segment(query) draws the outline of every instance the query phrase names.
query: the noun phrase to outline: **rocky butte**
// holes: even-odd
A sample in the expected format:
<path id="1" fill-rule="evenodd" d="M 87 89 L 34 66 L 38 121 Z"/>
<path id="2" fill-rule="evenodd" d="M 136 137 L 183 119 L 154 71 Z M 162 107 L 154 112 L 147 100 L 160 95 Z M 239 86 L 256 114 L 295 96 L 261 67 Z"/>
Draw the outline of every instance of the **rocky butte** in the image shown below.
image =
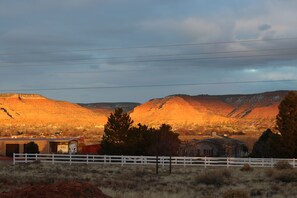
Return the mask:
<path id="1" fill-rule="evenodd" d="M 110 113 L 117 107 L 123 107 L 125 111 L 129 112 L 135 124 L 139 123 L 146 124 L 153 127 L 158 127 L 160 124 L 165 123 L 171 124 L 174 130 L 185 136 L 200 135 L 210 134 L 214 132 L 225 134 L 246 134 L 250 136 L 259 136 L 262 132 L 268 128 L 273 128 L 275 124 L 275 118 L 278 112 L 278 106 L 281 101 L 289 91 L 276 91 L 256 94 L 234 95 L 199 95 L 195 96 L 183 95 L 174 95 L 161 98 L 153 99 L 143 104 L 133 103 L 108 103 L 74 104 L 69 102 L 52 100 L 39 95 L 31 94 L 0 94 L 0 116 L 1 124 L 0 129 L 1 135 L 17 135 L 24 134 L 47 135 L 61 134 L 65 136 L 82 135 L 91 137 L 102 135 L 104 126 Z"/>
<path id="2" fill-rule="evenodd" d="M 278 106 L 281 101 L 289 91 L 276 91 L 274 92 L 269 92 L 256 94 L 240 95 L 200 95 L 196 96 L 182 95 L 176 95 L 168 96 L 163 98 L 153 99 L 135 108 L 130 114 L 136 123 L 144 123 L 154 127 L 159 125 L 162 123 L 168 123 L 173 126 L 173 128 L 183 134 L 194 135 L 214 132 L 221 133 L 231 133 L 259 135 L 266 129 L 274 127 L 276 115 L 278 114 Z"/>
<path id="3" fill-rule="evenodd" d="M 52 135 L 56 133 L 65 133 L 62 135 L 77 135 L 82 133 L 80 132 L 87 132 L 98 133 L 98 129 L 101 128 L 101 132 L 106 120 L 106 116 L 101 116 L 88 109 L 84 108 L 79 105 L 63 101 L 58 101 L 46 98 L 40 95 L 34 94 L 0 94 L 0 116 L 1 124 L 0 129 L 1 135 L 19 135 L 23 134 L 40 135 Z"/>

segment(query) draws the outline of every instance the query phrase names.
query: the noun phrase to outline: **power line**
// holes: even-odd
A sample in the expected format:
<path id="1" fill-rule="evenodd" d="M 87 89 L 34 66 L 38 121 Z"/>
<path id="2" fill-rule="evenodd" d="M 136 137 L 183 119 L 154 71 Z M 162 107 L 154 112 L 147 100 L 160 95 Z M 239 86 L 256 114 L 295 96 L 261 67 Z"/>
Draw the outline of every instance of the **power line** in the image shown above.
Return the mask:
<path id="1" fill-rule="evenodd" d="M 81 61 L 88 60 L 105 60 L 124 59 L 128 59 L 147 58 L 161 57 L 184 56 L 191 56 L 202 55 L 221 54 L 240 53 L 253 52 L 257 52 L 276 51 L 282 51 L 293 50 L 297 50 L 297 48 L 274 48 L 270 49 L 257 49 L 247 50 L 227 51 L 220 51 L 210 52 L 192 53 L 188 53 L 174 54 L 170 54 L 152 55 L 132 56 L 126 56 L 110 57 L 106 58 L 108 57 L 102 58 L 104 57 L 98 58 L 82 58 L 62 59 L 58 59 L 50 60 L 51 62 L 66 61 L 66 62 L 71 61 L 78 61 L 83 60 Z M 0 62 L 1 63 L 20 63 L 18 62 L 9 62 L 5 61 L 7 62 Z M 47 60 L 37 60 L 39 61 L 35 63 L 39 63 L 41 61 L 49 61 Z"/>
<path id="2" fill-rule="evenodd" d="M 50 88 L 38 88 L 18 89 L 4 89 L 0 90 L 0 92 L 11 92 L 32 91 L 49 91 L 70 90 L 80 90 L 101 89 L 112 89 L 133 88 L 146 88 L 163 87 L 184 86 L 197 86 L 218 85 L 239 84 L 264 83 L 268 83 L 285 82 L 296 82 L 297 80 L 289 79 L 285 80 L 267 80 L 247 81 L 237 81 L 221 82 L 217 82 L 197 83 L 184 83 L 164 84 L 157 84 L 137 85 L 130 85 L 110 86 L 103 86 L 83 87 L 70 87 Z"/>
<path id="3" fill-rule="evenodd" d="M 111 64 L 115 64 L 130 63 L 151 62 L 159 62 L 178 61 L 187 61 L 210 60 L 225 59 L 229 59 L 248 58 L 261 57 L 265 57 L 270 58 L 268 57 L 276 58 L 276 56 L 283 55 L 297 55 L 297 52 L 294 52 L 290 53 L 286 53 L 280 54 L 282 53 L 266 54 L 257 55 L 239 56 L 227 56 L 213 57 L 209 57 L 189 58 L 181 58 L 169 59 L 165 59 L 139 60 L 119 61 L 113 61 L 107 63 Z M 81 63 L 59 63 L 60 66 L 66 66 L 71 65 L 69 66 L 76 65 L 83 65 L 81 64 L 96 65 L 106 63 L 106 62 L 95 62 L 97 63 L 91 62 L 83 62 Z M 54 65 L 35 65 L 29 64 L 31 65 L 4 65 L 0 66 L 1 67 L 50 67 Z"/>
<path id="4" fill-rule="evenodd" d="M 294 37 L 290 38 L 280 38 L 260 39 L 251 39 L 243 40 L 223 41 L 215 42 L 195 43 L 186 43 L 172 44 L 156 45 L 136 46 L 124 47 L 104 48 L 85 49 L 73 50 L 55 50 L 45 51 L 41 52 L 41 51 L 36 52 L 32 52 L 12 53 L 1 53 L 0 55 L 7 55 L 26 54 L 30 54 L 34 53 L 35 54 L 52 53 L 71 52 L 76 52 L 95 51 L 107 51 L 120 50 L 139 49 L 159 48 L 181 47 L 199 46 L 202 45 L 214 45 L 223 44 L 242 43 L 256 42 L 275 41 L 292 40 L 296 40 L 297 38 L 297 37 Z"/>

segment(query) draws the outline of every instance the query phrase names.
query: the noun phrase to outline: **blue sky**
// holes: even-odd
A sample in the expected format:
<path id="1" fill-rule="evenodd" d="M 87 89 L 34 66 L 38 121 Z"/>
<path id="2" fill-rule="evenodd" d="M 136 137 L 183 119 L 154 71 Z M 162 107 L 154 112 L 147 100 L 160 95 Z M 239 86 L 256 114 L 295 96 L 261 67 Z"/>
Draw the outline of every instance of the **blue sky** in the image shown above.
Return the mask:
<path id="1" fill-rule="evenodd" d="M 296 82 L 246 83 L 242 84 L 175 86 L 131 87 L 126 86 L 189 84 L 220 82 L 263 81 L 297 79 L 297 39 L 276 40 L 280 38 L 297 38 L 296 13 L 297 1 L 281 0 L 244 1 L 232 0 L 225 1 L 193 0 L 74 0 L 28 0 L 24 1 L 10 0 L 0 0 L 0 92 L 10 92 L 14 90 L 21 90 L 18 92 L 38 93 L 50 98 L 75 102 L 116 102 L 123 101 L 144 102 L 152 98 L 175 94 L 188 94 L 193 95 L 208 94 L 252 93 L 285 89 L 296 89 Z M 161 45 L 209 43 L 250 40 L 262 40 L 262 41 L 199 45 L 187 45 L 165 47 Z M 39 90 L 55 88 L 78 88 L 80 87 L 102 87 L 97 89 Z M 136 48 L 142 46 L 157 46 L 149 48 Z M 119 88 L 105 88 L 123 86 Z"/>

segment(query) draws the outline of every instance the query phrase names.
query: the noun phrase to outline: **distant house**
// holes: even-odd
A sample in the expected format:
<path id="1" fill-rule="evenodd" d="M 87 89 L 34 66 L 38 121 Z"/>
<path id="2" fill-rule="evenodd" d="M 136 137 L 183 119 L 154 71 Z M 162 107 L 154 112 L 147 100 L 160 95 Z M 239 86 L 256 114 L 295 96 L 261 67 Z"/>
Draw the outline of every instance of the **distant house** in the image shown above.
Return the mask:
<path id="1" fill-rule="evenodd" d="M 194 140 L 182 143 L 181 147 L 180 148 L 179 155 L 186 156 L 197 156 L 202 157 L 206 156 L 211 157 L 242 157 L 247 156 L 248 150 L 247 146 L 242 142 L 238 140 L 226 137 L 222 137 L 218 136 L 214 138 L 205 139 L 201 140 Z"/>
<path id="2" fill-rule="evenodd" d="M 39 152 L 42 154 L 57 153 L 77 153 L 78 141 L 78 139 L 72 138 L 0 138 L 0 156 L 5 156 L 12 157 L 14 152 L 15 153 L 26 153 L 26 144 L 33 141 L 37 144 L 39 148 Z"/>

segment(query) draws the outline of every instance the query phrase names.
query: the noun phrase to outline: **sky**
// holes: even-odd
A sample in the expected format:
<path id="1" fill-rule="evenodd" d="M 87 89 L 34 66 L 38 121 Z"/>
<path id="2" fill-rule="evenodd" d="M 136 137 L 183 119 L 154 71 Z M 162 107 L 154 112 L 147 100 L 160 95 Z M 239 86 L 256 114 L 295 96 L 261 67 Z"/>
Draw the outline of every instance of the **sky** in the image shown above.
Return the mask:
<path id="1" fill-rule="evenodd" d="M 213 1 L 203 0 L 63 0 L 0 0 L 0 93 L 15 92 L 41 94 L 49 98 L 79 103 L 102 102 L 144 102 L 149 100 L 175 94 L 197 95 L 202 94 L 241 94 L 280 90 L 295 90 L 297 83 L 297 39 L 296 11 L 297 1 L 289 0 L 219 0 Z"/>

